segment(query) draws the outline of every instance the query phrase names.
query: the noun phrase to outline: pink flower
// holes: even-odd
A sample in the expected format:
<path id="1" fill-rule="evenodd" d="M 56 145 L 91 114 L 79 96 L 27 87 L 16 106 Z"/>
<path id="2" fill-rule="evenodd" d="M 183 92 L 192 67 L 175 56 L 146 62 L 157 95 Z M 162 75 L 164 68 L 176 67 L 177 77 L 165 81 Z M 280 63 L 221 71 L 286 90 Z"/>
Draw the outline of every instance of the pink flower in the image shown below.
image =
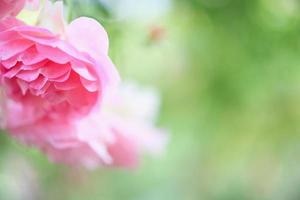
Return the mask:
<path id="1" fill-rule="evenodd" d="M 15 16 L 22 10 L 26 3 L 26 0 L 0 0 L 0 19 L 1 19 L 8 16 Z M 39 4 L 39 0 L 27 0 L 27 6 L 35 9 L 37 8 Z"/>
<path id="2" fill-rule="evenodd" d="M 52 161 L 74 165 L 82 165 L 89 168 L 94 168 L 98 166 L 119 166 L 134 167 L 138 162 L 139 155 L 144 151 L 156 154 L 162 152 L 167 139 L 166 134 L 162 130 L 155 128 L 154 123 L 158 106 L 158 99 L 154 92 L 137 88 L 136 86 L 128 85 L 122 86 L 114 93 L 113 87 L 118 83 L 119 77 L 117 72 L 108 55 L 108 38 L 106 32 L 99 23 L 92 19 L 84 17 L 79 18 L 67 25 L 63 18 L 61 2 L 53 4 L 46 1 L 42 15 L 42 19 L 37 20 L 40 27 L 26 25 L 12 17 L 7 16 L 0 21 L 0 78 L 1 84 L 0 97 L 0 126 L 5 129 L 13 136 L 24 143 L 38 148 L 47 154 Z"/>
<path id="3" fill-rule="evenodd" d="M 15 101 L 18 105 L 18 111 L 14 112 L 7 110 L 7 118 L 6 127 L 18 126 L 24 124 L 31 123 L 46 117 L 58 121 L 64 118 L 80 118 L 89 113 L 100 102 L 107 88 L 115 84 L 119 78 L 114 66 L 108 56 L 108 39 L 105 30 L 93 19 L 83 17 L 75 20 L 70 25 L 66 27 L 65 39 L 61 39 L 58 35 L 52 33 L 45 29 L 31 26 L 24 25 L 20 22 L 14 19 L 8 18 L 2 21 L 0 28 L 0 76 L 3 90 L 6 97 Z M 27 118 L 23 117 L 26 112 Z"/>
<path id="4" fill-rule="evenodd" d="M 81 165 L 92 169 L 99 166 L 118 166 L 133 167 L 137 165 L 140 154 L 145 151 L 154 154 L 158 154 L 162 152 L 167 141 L 167 136 L 165 131 L 155 128 L 154 122 L 158 107 L 158 97 L 150 90 L 144 90 L 131 85 L 124 85 L 114 95 L 110 95 L 105 98 L 103 104 L 103 109 L 91 113 L 87 117 L 77 120 L 66 120 L 55 121 L 45 118 L 35 123 L 10 129 L 10 133 L 23 142 L 37 147 L 47 154 L 52 161 L 77 166 Z M 13 109 L 18 107 L 12 103 L 9 106 Z"/>

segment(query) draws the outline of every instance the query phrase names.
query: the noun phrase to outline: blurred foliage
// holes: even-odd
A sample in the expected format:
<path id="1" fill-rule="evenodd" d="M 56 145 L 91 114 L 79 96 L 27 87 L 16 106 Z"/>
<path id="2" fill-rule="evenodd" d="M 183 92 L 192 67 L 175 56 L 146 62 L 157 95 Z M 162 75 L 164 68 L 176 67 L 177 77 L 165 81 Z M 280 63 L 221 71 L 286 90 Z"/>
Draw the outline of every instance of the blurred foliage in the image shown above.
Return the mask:
<path id="1" fill-rule="evenodd" d="M 196 200 L 200 199 L 211 200 L 300 200 L 300 160 L 298 156 L 300 149 L 300 106 L 300 14 L 300 2 L 296 0 L 195 0 L 173 0 L 169 12 L 150 20 L 116 17 L 115 13 L 101 1 L 83 0 L 69 0 L 66 2 L 70 8 L 70 19 L 85 15 L 98 19 L 108 31 L 111 43 L 110 53 L 123 78 L 136 80 L 145 85 L 154 85 L 161 90 L 163 103 L 161 116 L 159 125 L 170 129 L 171 141 L 163 158 L 154 159 L 146 156 L 138 169 L 129 171 L 118 169 L 102 169 L 92 172 L 72 169 L 52 164 L 42 155 L 34 150 L 19 146 L 6 136 L 0 136 L 0 156 L 4 158 L 12 151 L 28 160 L 37 172 L 40 183 L 40 192 L 44 199 L 71 200 L 120 200 Z M 1 159 L 0 163 L 6 163 L 5 159 Z"/>

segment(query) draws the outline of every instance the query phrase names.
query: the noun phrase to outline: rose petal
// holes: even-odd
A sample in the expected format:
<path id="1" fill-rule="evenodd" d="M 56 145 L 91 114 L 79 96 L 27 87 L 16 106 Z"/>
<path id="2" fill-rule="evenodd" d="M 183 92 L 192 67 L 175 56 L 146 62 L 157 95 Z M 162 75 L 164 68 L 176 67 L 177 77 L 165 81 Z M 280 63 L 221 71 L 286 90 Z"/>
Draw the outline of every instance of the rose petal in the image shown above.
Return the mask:
<path id="1" fill-rule="evenodd" d="M 19 65 L 20 66 L 16 66 L 14 67 L 10 70 L 4 74 L 4 77 L 9 78 L 13 78 L 17 73 L 21 71 L 21 66 Z"/>
<path id="2" fill-rule="evenodd" d="M 19 73 L 15 76 L 22 80 L 28 82 L 29 82 L 33 81 L 37 79 L 40 73 L 39 74 L 39 70 L 23 70 L 19 72 L 17 72 Z"/>
<path id="3" fill-rule="evenodd" d="M 109 47 L 108 37 L 106 32 L 104 28 L 95 20 L 91 18 L 83 17 L 81 17 L 71 22 L 67 27 L 66 32 L 67 40 L 75 47 L 81 51 L 86 52 L 93 56 L 93 57 L 97 57 L 100 54 L 105 54 L 105 56 L 108 52 L 108 45 Z"/>
<path id="4" fill-rule="evenodd" d="M 62 82 L 66 81 L 69 77 L 71 73 L 71 71 L 68 71 L 68 72 L 59 77 L 55 78 L 51 78 L 48 80 L 55 82 Z"/>
<path id="5" fill-rule="evenodd" d="M 10 41 L 0 46 L 0 59 L 5 60 L 6 60 L 14 56 L 19 53 L 24 51 L 34 44 L 30 41 L 22 39 L 18 39 L 16 40 Z"/>
<path id="6" fill-rule="evenodd" d="M 93 75 L 84 64 L 76 62 L 72 61 L 74 62 L 71 62 L 72 69 L 78 74 L 84 78 L 91 81 L 96 81 L 97 79 L 96 75 Z"/>
<path id="7" fill-rule="evenodd" d="M 29 84 L 30 88 L 32 88 L 38 90 L 39 90 L 44 87 L 47 82 L 47 78 L 44 78 L 46 77 L 40 75 L 37 79 L 33 81 Z"/>
<path id="8" fill-rule="evenodd" d="M 42 74 L 49 79 L 54 78 L 56 78 L 60 77 L 70 71 L 71 69 L 70 65 L 66 64 L 62 65 L 63 64 L 58 64 L 53 62 L 49 62 L 42 68 L 41 69 L 41 74 Z"/>
<path id="9" fill-rule="evenodd" d="M 85 89 L 86 89 L 90 92 L 96 92 L 98 89 L 99 91 L 100 85 L 98 82 L 99 81 L 93 81 L 87 80 L 81 77 L 80 76 L 80 80 Z"/>
<path id="10" fill-rule="evenodd" d="M 54 83 L 55 88 L 59 89 L 60 90 L 71 90 L 76 88 L 80 86 L 80 81 L 78 75 L 74 73 L 71 73 L 71 74 L 68 79 L 64 82 L 58 82 Z"/>
<path id="11" fill-rule="evenodd" d="M 24 63 L 22 64 L 29 66 L 34 64 L 39 63 L 43 61 L 47 60 L 47 59 L 44 55 L 39 53 L 36 48 L 35 46 L 32 47 L 23 52 L 22 53 L 20 56 L 20 60 Z"/>
<path id="12" fill-rule="evenodd" d="M 17 82 L 21 90 L 23 95 L 25 95 L 28 90 L 29 86 L 28 88 L 28 83 L 26 83 L 26 82 L 19 79 L 17 79 Z"/>
<path id="13" fill-rule="evenodd" d="M 0 63 L 7 69 L 10 69 L 16 65 L 19 60 L 18 59 L 18 55 L 17 55 L 15 56 L 14 56 L 6 60 L 4 60 Z"/>
<path id="14" fill-rule="evenodd" d="M 57 48 L 41 45 L 36 44 L 37 51 L 45 57 L 54 62 L 60 64 L 65 64 L 69 62 L 71 58 L 70 57 L 67 53 L 64 52 Z"/>

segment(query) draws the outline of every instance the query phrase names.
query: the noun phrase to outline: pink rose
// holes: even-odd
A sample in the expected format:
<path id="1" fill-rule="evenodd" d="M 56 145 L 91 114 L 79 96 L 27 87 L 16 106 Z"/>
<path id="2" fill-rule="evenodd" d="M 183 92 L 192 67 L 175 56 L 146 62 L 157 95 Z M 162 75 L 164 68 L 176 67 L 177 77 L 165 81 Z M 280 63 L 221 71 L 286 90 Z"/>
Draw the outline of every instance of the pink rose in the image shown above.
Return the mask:
<path id="1" fill-rule="evenodd" d="M 139 155 L 144 151 L 156 154 L 162 151 L 167 140 L 166 134 L 162 130 L 155 128 L 154 123 L 158 106 L 158 99 L 155 93 L 129 85 L 122 86 L 114 93 L 112 89 L 118 84 L 119 76 L 108 55 L 108 38 L 106 33 L 99 23 L 92 19 L 84 17 L 75 20 L 67 26 L 62 13 L 62 2 L 52 3 L 46 1 L 42 14 L 43 18 L 38 20 L 40 27 L 28 26 L 12 17 L 6 17 L 0 21 L 0 79 L 1 83 L 0 94 L 0 126 L 5 129 L 13 136 L 24 143 L 38 148 L 49 156 L 52 161 L 74 165 L 82 165 L 92 169 L 98 166 L 119 166 L 134 167 L 138 162 Z"/>
<path id="2" fill-rule="evenodd" d="M 154 154 L 158 154 L 162 152 L 167 141 L 167 136 L 164 131 L 155 128 L 154 121 L 157 114 L 158 104 L 158 97 L 151 91 L 141 89 L 131 85 L 124 85 L 114 95 L 110 95 L 105 98 L 103 104 L 103 108 L 91 113 L 86 117 L 78 120 L 68 120 L 68 119 L 57 121 L 47 118 L 42 119 L 35 123 L 10 129 L 10 133 L 18 139 L 27 144 L 36 146 L 48 155 L 50 159 L 56 162 L 77 166 L 81 165 L 92 169 L 99 166 L 118 166 L 133 167 L 137 165 L 140 154 L 144 151 Z M 17 107 L 13 102 L 9 105 L 11 110 Z"/>
<path id="3" fill-rule="evenodd" d="M 8 16 L 15 16 L 22 10 L 26 3 L 28 7 L 33 9 L 37 9 L 39 5 L 39 0 L 4 0 L 0 0 L 0 19 L 1 19 Z"/>
<path id="4" fill-rule="evenodd" d="M 119 78 L 114 66 L 108 56 L 108 39 L 105 30 L 93 19 L 82 17 L 72 22 L 67 28 L 63 39 L 45 29 L 24 25 L 20 22 L 14 19 L 9 18 L 2 21 L 0 25 L 0 77 L 5 96 L 18 104 L 16 112 L 7 110 L 7 121 L 4 127 L 11 127 L 34 122 L 45 117 L 59 121 L 64 118 L 80 118 L 89 113 L 99 103 L 107 88 L 115 84 Z M 28 115 L 24 118 L 24 113 Z"/>

